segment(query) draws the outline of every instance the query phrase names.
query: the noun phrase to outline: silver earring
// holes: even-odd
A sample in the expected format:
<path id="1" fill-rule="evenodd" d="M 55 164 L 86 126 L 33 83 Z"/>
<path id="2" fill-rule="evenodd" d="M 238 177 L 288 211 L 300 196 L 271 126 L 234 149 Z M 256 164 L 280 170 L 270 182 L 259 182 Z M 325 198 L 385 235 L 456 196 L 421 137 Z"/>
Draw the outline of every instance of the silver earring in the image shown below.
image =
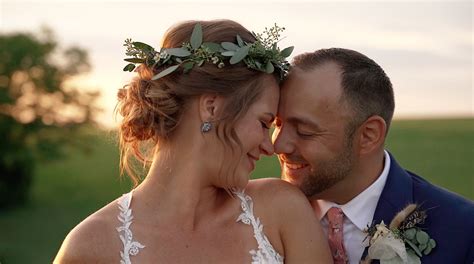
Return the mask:
<path id="1" fill-rule="evenodd" d="M 203 122 L 201 127 L 201 131 L 204 133 L 209 132 L 211 130 L 212 126 L 212 124 L 210 122 L 206 121 L 207 122 Z"/>

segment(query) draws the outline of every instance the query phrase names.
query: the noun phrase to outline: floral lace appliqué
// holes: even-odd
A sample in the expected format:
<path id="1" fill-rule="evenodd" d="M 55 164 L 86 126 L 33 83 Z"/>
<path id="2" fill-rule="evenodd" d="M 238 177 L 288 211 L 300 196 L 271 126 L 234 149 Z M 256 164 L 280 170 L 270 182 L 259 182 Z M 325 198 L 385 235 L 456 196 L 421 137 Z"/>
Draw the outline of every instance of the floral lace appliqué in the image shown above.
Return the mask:
<path id="1" fill-rule="evenodd" d="M 123 224 L 115 229 L 120 233 L 120 238 L 124 246 L 124 250 L 120 252 L 121 258 L 120 264 L 131 264 L 130 255 L 134 256 L 138 254 L 140 249 L 143 249 L 145 246 L 138 242 L 133 240 L 133 236 L 130 226 L 132 223 L 133 218 L 132 214 L 132 210 L 129 208 L 132 197 L 132 192 L 124 194 L 118 201 L 119 208 L 121 212 L 117 218 Z"/>
<path id="2" fill-rule="evenodd" d="M 258 250 L 250 250 L 249 252 L 252 257 L 252 264 L 266 264 L 283 263 L 283 257 L 278 254 L 271 244 L 268 239 L 263 232 L 263 226 L 260 222 L 259 218 L 255 218 L 253 211 L 253 202 L 250 196 L 246 195 L 243 191 L 234 191 L 234 194 L 240 199 L 241 203 L 242 212 L 239 216 L 236 221 L 238 222 L 242 222 L 253 227 L 254 235 L 258 245 Z"/>

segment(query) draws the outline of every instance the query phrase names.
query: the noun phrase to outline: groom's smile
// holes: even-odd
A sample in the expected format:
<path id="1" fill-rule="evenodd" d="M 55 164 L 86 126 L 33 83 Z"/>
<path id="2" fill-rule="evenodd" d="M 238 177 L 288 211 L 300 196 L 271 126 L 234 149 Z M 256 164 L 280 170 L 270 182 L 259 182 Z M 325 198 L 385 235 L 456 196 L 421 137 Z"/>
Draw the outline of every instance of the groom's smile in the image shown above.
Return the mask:
<path id="1" fill-rule="evenodd" d="M 310 171 L 309 172 L 310 167 L 309 163 L 306 162 L 300 159 L 291 159 L 284 155 L 279 155 L 279 159 L 281 164 L 282 170 L 282 177 L 286 180 L 290 182 L 292 182 L 296 181 L 301 178 L 304 178 Z"/>
<path id="2" fill-rule="evenodd" d="M 305 167 L 309 165 L 305 164 L 299 164 L 285 163 L 285 165 L 288 169 L 293 170 L 297 170 Z"/>

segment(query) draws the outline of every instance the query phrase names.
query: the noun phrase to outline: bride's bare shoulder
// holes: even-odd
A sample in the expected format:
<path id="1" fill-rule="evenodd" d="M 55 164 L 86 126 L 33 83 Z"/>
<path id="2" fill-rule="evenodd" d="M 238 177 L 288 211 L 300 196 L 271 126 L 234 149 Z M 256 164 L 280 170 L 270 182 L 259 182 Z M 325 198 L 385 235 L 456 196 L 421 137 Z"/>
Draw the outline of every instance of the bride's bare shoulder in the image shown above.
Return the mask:
<path id="1" fill-rule="evenodd" d="M 273 200 L 266 202 L 271 202 L 278 198 L 279 202 L 284 202 L 290 198 L 292 198 L 292 201 L 301 202 L 301 201 L 308 202 L 306 197 L 304 195 L 298 188 L 291 184 L 283 180 L 276 178 L 263 178 L 249 181 L 249 183 L 246 188 L 246 192 L 251 193 L 255 196 L 257 196 L 261 199 L 268 200 Z"/>
<path id="2" fill-rule="evenodd" d="M 117 203 L 117 199 L 89 216 L 70 231 L 63 242 L 54 262 L 59 264 L 80 263 L 104 263 L 119 262 L 118 258 L 121 247 L 121 243 L 116 229 L 120 224 L 117 218 L 120 212 Z"/>
<path id="3" fill-rule="evenodd" d="M 295 186 L 283 180 L 275 178 L 263 178 L 261 179 L 251 180 L 247 186 L 246 191 L 254 200 L 258 200 L 258 202 L 263 209 L 263 213 L 268 214 L 273 214 L 273 216 L 280 215 L 287 215 L 291 212 L 296 215 L 314 215 L 307 197 Z M 283 219 L 285 218 L 280 216 L 276 219 Z"/>

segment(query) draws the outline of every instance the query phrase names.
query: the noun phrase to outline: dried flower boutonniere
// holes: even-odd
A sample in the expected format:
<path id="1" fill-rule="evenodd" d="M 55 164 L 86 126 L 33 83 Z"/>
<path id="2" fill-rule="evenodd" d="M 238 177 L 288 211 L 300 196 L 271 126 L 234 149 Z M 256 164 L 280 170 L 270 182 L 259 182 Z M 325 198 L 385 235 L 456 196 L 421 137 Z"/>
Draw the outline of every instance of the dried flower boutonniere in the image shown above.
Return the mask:
<path id="1" fill-rule="evenodd" d="M 368 255 L 361 263 L 366 264 L 371 263 L 372 260 L 379 259 L 381 264 L 396 263 L 421 263 L 420 258 L 424 255 L 428 255 L 436 246 L 435 240 L 431 239 L 429 235 L 417 225 L 423 224 L 427 216 L 426 211 L 420 210 L 418 205 L 414 204 L 410 204 L 396 215 L 388 227 L 383 221 L 379 224 L 373 224 L 366 229 L 367 235 L 369 242 Z"/>

